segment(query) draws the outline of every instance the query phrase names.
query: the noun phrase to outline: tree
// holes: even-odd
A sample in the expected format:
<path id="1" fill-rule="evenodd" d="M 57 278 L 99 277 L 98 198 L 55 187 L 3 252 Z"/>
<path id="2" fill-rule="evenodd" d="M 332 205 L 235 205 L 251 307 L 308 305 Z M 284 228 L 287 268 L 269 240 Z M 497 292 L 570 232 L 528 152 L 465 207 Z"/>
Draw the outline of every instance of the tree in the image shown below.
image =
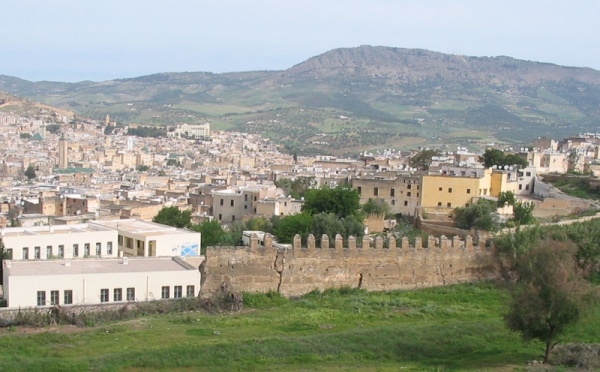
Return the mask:
<path id="1" fill-rule="evenodd" d="M 429 170 L 429 168 L 433 160 L 433 157 L 440 156 L 441 152 L 438 150 L 422 150 L 409 159 L 409 163 L 410 167 L 425 171 Z"/>
<path id="2" fill-rule="evenodd" d="M 544 363 L 548 362 L 551 351 L 557 342 L 557 338 L 570 326 L 576 323 L 580 318 L 587 302 L 593 295 L 590 285 L 579 275 L 574 258 L 575 246 L 571 243 L 546 240 L 532 250 L 524 254 L 516 261 L 515 270 L 517 274 L 517 281 L 511 291 L 511 298 L 508 312 L 505 316 L 505 322 L 510 329 L 520 333 L 525 340 L 537 339 L 545 343 Z"/>
<path id="3" fill-rule="evenodd" d="M 516 225 L 524 225 L 533 223 L 536 220 L 533 216 L 533 211 L 535 206 L 532 202 L 528 202 L 516 201 L 513 205 L 513 216 L 512 220 L 514 221 Z"/>
<path id="4" fill-rule="evenodd" d="M 506 191 L 508 192 L 501 192 L 498 198 L 497 204 L 499 208 L 502 208 L 507 205 L 514 205 L 515 201 L 515 196 L 514 192 L 510 191 Z"/>
<path id="5" fill-rule="evenodd" d="M 3 285 L 3 271 L 4 263 L 3 261 L 7 259 L 12 259 L 12 258 L 7 250 L 6 249 L 1 236 L 0 238 L 0 285 Z"/>
<path id="6" fill-rule="evenodd" d="M 314 177 L 307 177 L 301 176 L 293 180 L 286 178 L 279 179 L 275 183 L 276 186 L 285 190 L 286 194 L 290 195 L 293 198 L 298 199 L 304 196 L 308 190 L 314 187 L 315 182 Z"/>
<path id="7" fill-rule="evenodd" d="M 381 199 L 375 199 L 369 198 L 367 202 L 362 205 L 362 212 L 367 215 L 374 214 L 387 216 L 391 212 L 391 208 L 389 204 L 385 200 Z"/>
<path id="8" fill-rule="evenodd" d="M 349 185 L 341 185 L 334 188 L 323 187 L 319 189 L 312 189 L 307 191 L 305 197 L 305 202 L 302 208 L 302 211 L 312 215 L 320 213 L 333 213 L 340 217 L 345 217 L 351 215 L 357 215 L 360 210 L 360 197 L 357 190 L 352 189 Z"/>
<path id="9" fill-rule="evenodd" d="M 504 165 L 515 165 L 520 167 L 523 168 L 527 167 L 529 165 L 527 160 L 520 156 L 516 154 L 510 154 L 505 157 L 504 161 Z"/>
<path id="10" fill-rule="evenodd" d="M 504 165 L 503 160 L 504 162 L 505 157 L 504 153 L 500 150 L 491 148 L 493 149 L 486 149 L 486 150 L 480 160 L 483 162 L 485 167 L 488 168 L 493 166 L 494 165 Z"/>
<path id="11" fill-rule="evenodd" d="M 277 241 L 281 243 L 293 243 L 293 238 L 296 234 L 300 234 L 304 241 L 311 232 L 313 217 L 307 213 L 302 213 L 283 217 L 274 216 L 271 221 L 273 225 L 271 232 L 277 237 Z"/>
<path id="12" fill-rule="evenodd" d="M 360 238 L 364 235 L 364 225 L 356 216 L 352 215 L 346 216 L 348 217 L 338 218 L 334 213 L 320 213 L 313 216 L 313 220 L 311 229 L 311 233 L 319 240 L 324 233 L 329 237 L 330 242 L 334 241 L 337 234 L 339 234 L 343 237 L 346 238 L 350 236 L 354 236 Z"/>
<path id="13" fill-rule="evenodd" d="M 25 170 L 24 174 L 29 180 L 37 178 L 36 177 L 36 173 L 35 168 L 31 165 L 30 164 L 26 170 Z"/>
<path id="14" fill-rule="evenodd" d="M 477 202 L 467 207 L 458 207 L 453 210 L 452 217 L 457 226 L 462 229 L 470 229 L 474 227 L 484 230 L 491 231 L 496 229 L 497 225 L 497 221 L 494 215 L 496 211 L 496 202 L 486 199 L 479 199 Z"/>
<path id="15" fill-rule="evenodd" d="M 201 247 L 203 250 L 208 246 L 216 246 L 220 244 L 227 233 L 222 227 L 220 223 L 214 220 L 212 221 L 206 220 L 199 224 L 191 226 L 192 231 L 201 232 Z"/>
<path id="16" fill-rule="evenodd" d="M 512 166 L 516 165 L 522 168 L 529 166 L 527 160 L 523 158 L 516 154 L 511 154 L 507 155 L 500 150 L 491 148 L 493 149 L 486 149 L 486 150 L 480 160 L 485 164 L 483 165 L 487 168 L 494 166 Z"/>
<path id="17" fill-rule="evenodd" d="M 191 211 L 188 210 L 184 211 L 180 211 L 178 207 L 168 207 L 160 210 L 158 214 L 153 218 L 153 222 L 159 223 L 180 228 L 185 228 L 191 226 Z"/>

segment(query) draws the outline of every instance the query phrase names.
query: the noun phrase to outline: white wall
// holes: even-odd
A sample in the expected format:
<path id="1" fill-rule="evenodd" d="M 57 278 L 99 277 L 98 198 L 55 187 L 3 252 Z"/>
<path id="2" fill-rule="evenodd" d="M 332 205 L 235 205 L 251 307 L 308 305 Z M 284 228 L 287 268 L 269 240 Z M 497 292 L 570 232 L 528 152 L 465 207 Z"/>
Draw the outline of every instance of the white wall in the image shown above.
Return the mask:
<path id="1" fill-rule="evenodd" d="M 152 271 L 142 271 L 99 273 L 92 272 L 73 274 L 47 275 L 5 275 L 5 297 L 10 308 L 21 307 L 37 307 L 37 291 L 45 291 L 47 306 L 50 306 L 50 291 L 59 291 L 59 304 L 64 306 L 64 290 L 71 290 L 73 294 L 73 305 L 100 304 L 100 297 L 101 289 L 109 289 L 109 301 L 104 304 L 114 303 L 114 288 L 122 288 L 122 303 L 127 302 L 127 288 L 135 288 L 135 301 L 144 301 L 161 299 L 161 291 L 163 286 L 170 286 L 170 298 L 174 298 L 174 286 L 182 286 L 182 297 L 186 297 L 186 290 L 189 285 L 194 286 L 194 296 L 197 296 L 200 290 L 200 272 L 196 269 L 187 270 L 182 268 L 178 270 Z M 57 262 L 36 262 L 40 264 L 48 264 Z M 14 261 L 13 266 L 19 264 Z M 77 265 L 73 261 L 71 265 Z"/>

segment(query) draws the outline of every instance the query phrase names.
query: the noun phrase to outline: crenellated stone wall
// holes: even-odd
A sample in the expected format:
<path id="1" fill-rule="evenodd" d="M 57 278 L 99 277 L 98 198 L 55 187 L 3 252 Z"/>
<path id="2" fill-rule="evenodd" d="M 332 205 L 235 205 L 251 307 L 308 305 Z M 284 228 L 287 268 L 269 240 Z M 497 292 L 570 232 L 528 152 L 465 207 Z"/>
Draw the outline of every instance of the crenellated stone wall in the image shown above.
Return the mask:
<path id="1" fill-rule="evenodd" d="M 380 236 L 373 241 L 365 237 L 359 245 L 354 237 L 349 237 L 345 247 L 342 238 L 339 234 L 331 245 L 326 234 L 321 239 L 320 246 L 334 248 L 317 248 L 316 240 L 312 235 L 308 237 L 306 247 L 302 247 L 300 236 L 296 236 L 291 249 L 275 248 L 271 234 L 266 234 L 263 246 L 259 245 L 257 237 L 253 235 L 249 247 L 208 247 L 205 262 L 202 267 L 204 282 L 201 296 L 210 296 L 225 287 L 232 291 L 260 292 L 277 291 L 286 296 L 299 296 L 316 289 L 324 290 L 328 288 L 347 286 L 375 291 L 427 287 L 482 280 L 496 277 L 498 272 L 497 260 L 491 250 L 487 249 L 484 239 L 475 244 L 470 236 L 463 240 L 456 236 L 450 239 L 443 236 L 439 239 L 431 236 L 424 242 L 417 237 L 413 246 L 409 246 L 409 239 L 405 237 L 399 240 L 390 237 L 386 245 Z"/>

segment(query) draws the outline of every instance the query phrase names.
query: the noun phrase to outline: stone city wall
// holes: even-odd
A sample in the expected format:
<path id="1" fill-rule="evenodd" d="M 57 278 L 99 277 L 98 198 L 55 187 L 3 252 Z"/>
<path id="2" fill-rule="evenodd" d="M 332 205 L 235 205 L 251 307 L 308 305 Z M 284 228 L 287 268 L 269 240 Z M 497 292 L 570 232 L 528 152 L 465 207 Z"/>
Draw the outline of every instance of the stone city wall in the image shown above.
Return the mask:
<path id="1" fill-rule="evenodd" d="M 278 248 L 273 244 L 272 235 L 266 234 L 263 246 L 259 245 L 257 237 L 253 234 L 249 247 L 208 247 L 205 261 L 201 267 L 203 282 L 201 296 L 209 297 L 225 288 L 229 291 L 263 292 L 277 291 L 286 296 L 299 296 L 316 289 L 323 290 L 336 287 L 352 287 L 375 291 L 429 287 L 494 278 L 498 272 L 497 260 L 491 250 L 487 249 L 483 240 L 475 245 L 470 235 L 463 241 L 458 236 L 451 239 L 430 237 L 424 243 L 417 237 L 414 246 L 410 246 L 408 238 L 404 237 L 400 240 L 390 239 L 384 248 L 384 240 L 380 237 L 371 242 L 369 238 L 362 239 L 362 248 L 357 247 L 357 240 L 350 236 L 345 247 L 342 237 L 338 235 L 333 243 L 333 248 L 317 248 L 314 236 L 310 235 L 305 248 L 301 246 L 300 236 L 296 235 L 292 248 Z M 325 234 L 321 240 L 320 247 L 330 247 L 328 239 Z"/>

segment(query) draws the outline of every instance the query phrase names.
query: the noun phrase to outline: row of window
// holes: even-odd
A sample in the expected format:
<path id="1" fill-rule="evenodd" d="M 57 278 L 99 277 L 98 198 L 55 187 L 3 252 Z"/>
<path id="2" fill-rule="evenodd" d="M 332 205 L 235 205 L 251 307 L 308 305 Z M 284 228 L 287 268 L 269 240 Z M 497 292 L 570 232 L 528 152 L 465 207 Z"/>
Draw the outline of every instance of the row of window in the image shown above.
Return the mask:
<path id="1" fill-rule="evenodd" d="M 379 187 L 374 187 L 373 190 L 373 195 L 375 196 L 379 196 Z M 390 197 L 395 197 L 395 190 L 396 189 L 392 188 L 390 190 Z M 358 186 L 360 187 L 357 187 L 357 192 L 358 190 L 359 195 L 362 195 L 362 187 Z M 408 184 L 406 188 L 410 190 L 411 188 L 412 190 L 412 185 L 410 184 Z M 411 196 L 411 193 L 409 192 L 408 191 L 407 196 Z M 416 185 L 416 189 L 419 190 L 419 185 Z"/>
<path id="2" fill-rule="evenodd" d="M 50 290 L 50 305 L 61 305 L 60 298 L 60 291 L 56 290 Z M 68 305 L 73 303 L 73 290 L 63 290 L 63 299 L 62 304 Z M 46 291 L 37 291 L 37 306 L 46 306 L 47 302 Z"/>
<path id="3" fill-rule="evenodd" d="M 123 292 L 122 288 L 113 288 L 113 302 L 119 302 L 123 301 Z M 126 301 L 135 301 L 135 287 L 130 287 L 126 289 Z M 109 302 L 109 289 L 100 289 L 100 302 Z"/>
<path id="4" fill-rule="evenodd" d="M 51 245 L 46 245 L 46 258 L 51 258 L 56 257 L 61 258 L 65 258 L 65 245 L 58 245 L 57 251 L 54 251 L 54 247 Z M 83 245 L 83 252 L 80 252 L 79 244 L 73 244 L 73 257 L 80 257 L 80 253 L 83 253 L 83 257 L 90 256 L 92 255 L 90 242 Z M 34 246 L 32 259 L 40 259 L 42 250 L 41 246 Z M 29 247 L 22 247 L 22 259 L 26 260 L 30 258 L 30 251 Z M 95 256 L 102 256 L 102 244 L 98 241 L 95 246 Z M 113 255 L 113 242 L 107 242 L 106 247 L 106 255 Z M 13 259 L 13 249 L 9 247 L 6 251 L 10 259 Z"/>
<path id="5" fill-rule="evenodd" d="M 174 286 L 173 289 L 173 298 L 182 298 L 183 296 L 183 287 L 181 286 Z M 170 295 L 170 287 L 168 286 L 163 286 L 161 289 L 161 298 L 163 299 L 167 299 L 171 298 Z M 194 297 L 195 295 L 195 286 L 193 285 L 188 285 L 186 288 L 186 297 Z"/>

